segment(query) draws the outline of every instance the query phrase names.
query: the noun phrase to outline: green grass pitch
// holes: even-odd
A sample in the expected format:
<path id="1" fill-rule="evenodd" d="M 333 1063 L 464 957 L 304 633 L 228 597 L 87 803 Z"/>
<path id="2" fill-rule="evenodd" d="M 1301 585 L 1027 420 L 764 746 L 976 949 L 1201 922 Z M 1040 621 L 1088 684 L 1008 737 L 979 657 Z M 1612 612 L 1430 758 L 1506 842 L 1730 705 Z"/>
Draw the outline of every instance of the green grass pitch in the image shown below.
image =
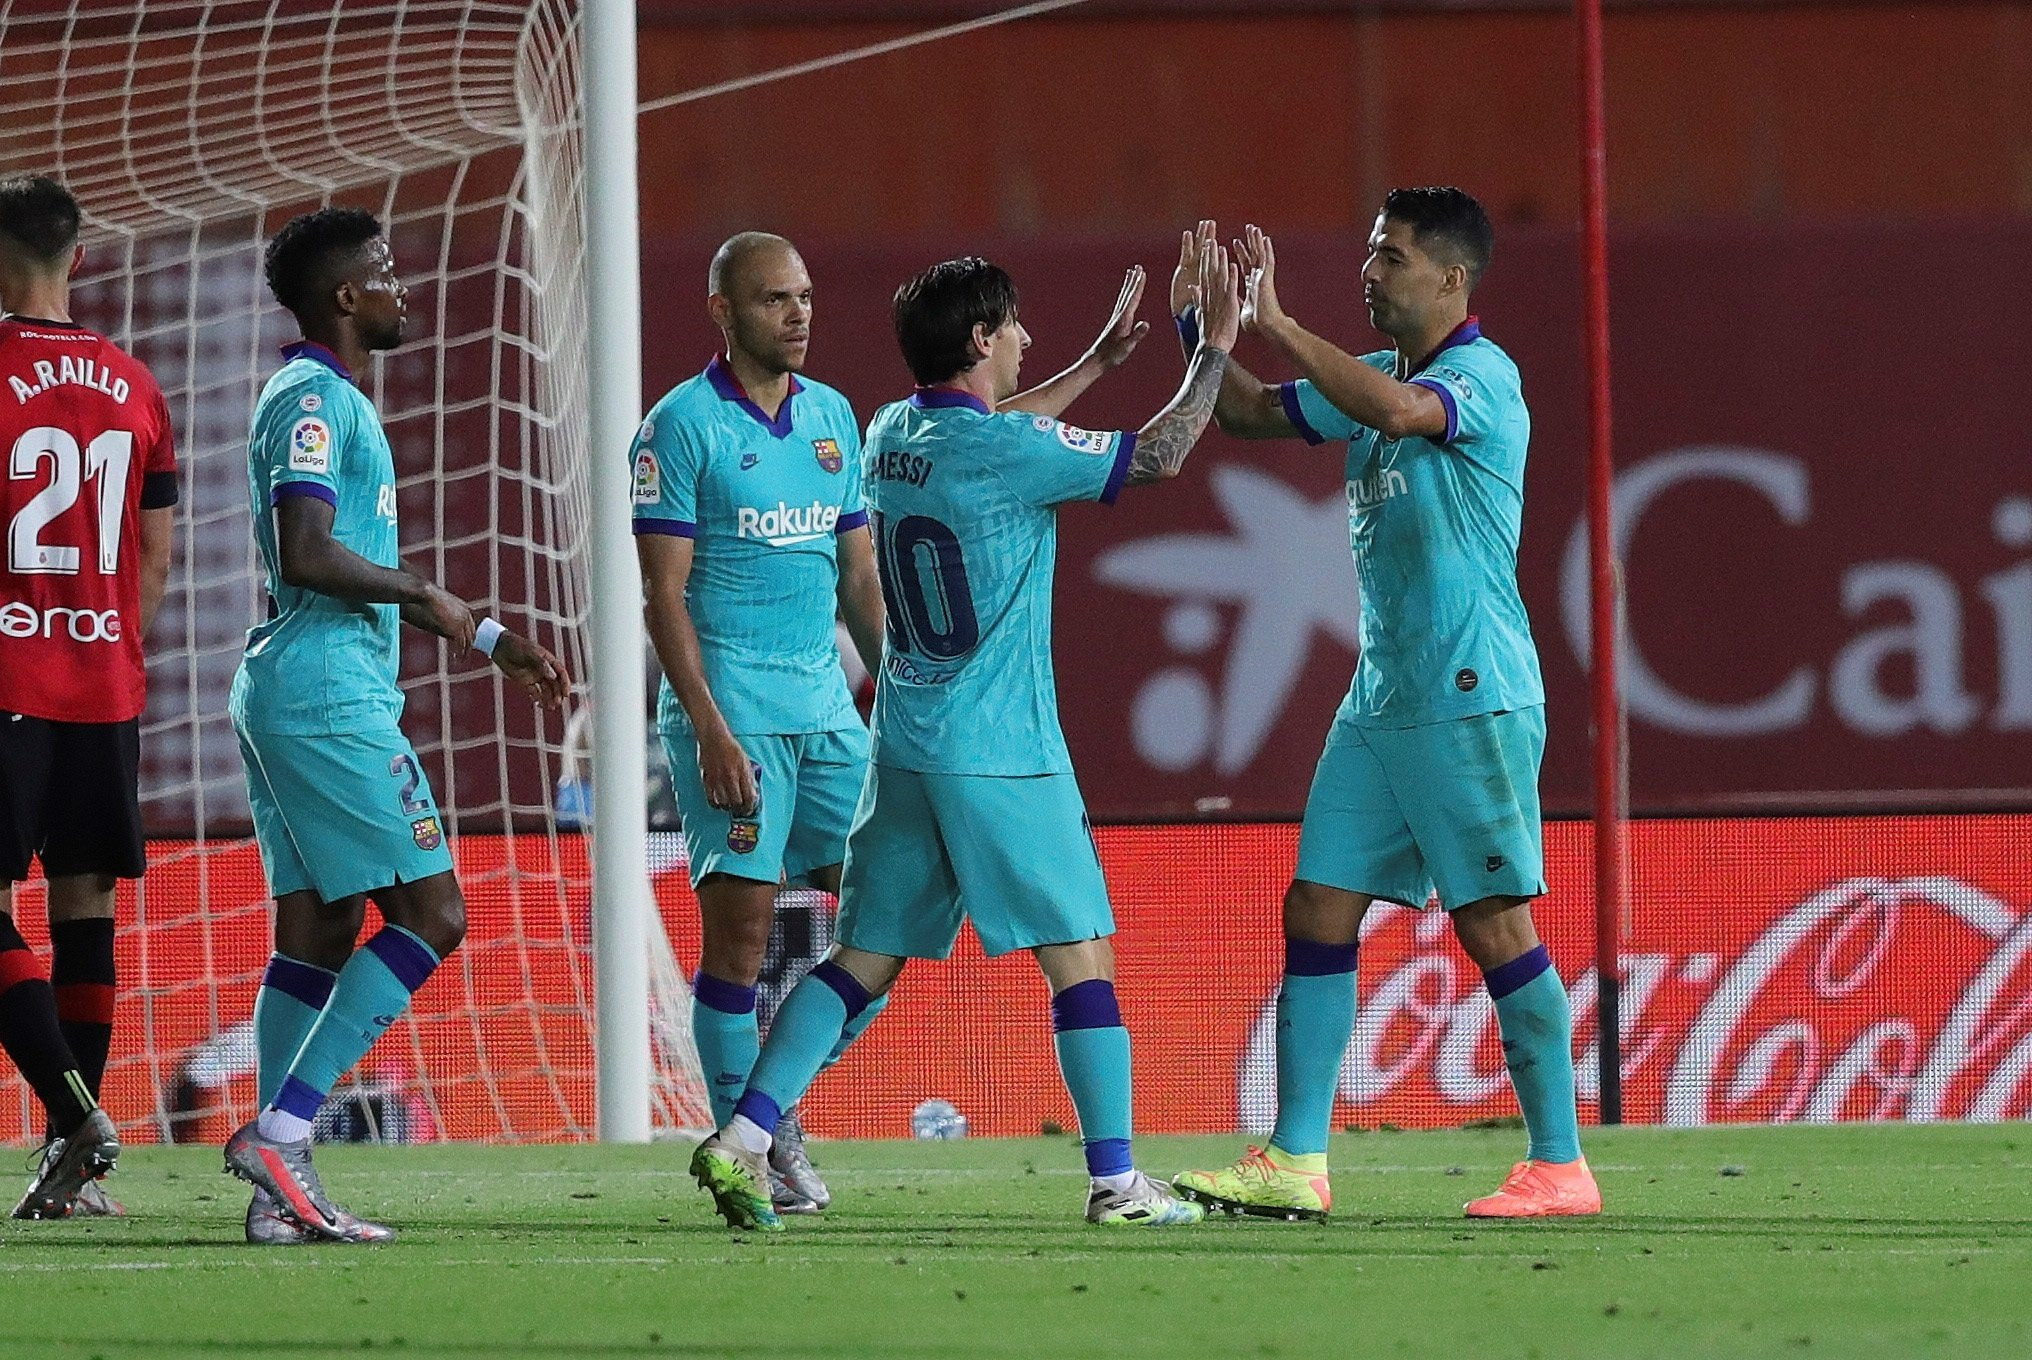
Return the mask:
<path id="1" fill-rule="evenodd" d="M 244 1194 L 209 1149 L 132 1148 L 111 1186 L 134 1210 L 128 1221 L 0 1226 L 0 1357 L 141 1358 L 367 1354 L 406 1357 L 1039 1357 L 1635 1357 L 2032 1357 L 2032 1127 L 2019 1125 L 1591 1131 L 1588 1141 L 1610 1208 L 1598 1221 L 1479 1225 L 1458 1216 L 1463 1200 L 1493 1187 L 1521 1146 L 1517 1131 L 1349 1134 L 1334 1146 L 1336 1215 L 1327 1226 L 1227 1220 L 1162 1232 L 1091 1229 L 1078 1220 L 1084 1185 L 1071 1139 L 814 1145 L 837 1196 L 832 1212 L 770 1240 L 729 1235 L 684 1173 L 683 1147 L 436 1147 L 320 1151 L 330 1187 L 356 1209 L 398 1223 L 406 1237 L 389 1248 L 252 1249 L 239 1243 Z M 1150 1170 L 1212 1164 L 1238 1153 L 1241 1139 L 1150 1139 L 1138 1146 Z"/>

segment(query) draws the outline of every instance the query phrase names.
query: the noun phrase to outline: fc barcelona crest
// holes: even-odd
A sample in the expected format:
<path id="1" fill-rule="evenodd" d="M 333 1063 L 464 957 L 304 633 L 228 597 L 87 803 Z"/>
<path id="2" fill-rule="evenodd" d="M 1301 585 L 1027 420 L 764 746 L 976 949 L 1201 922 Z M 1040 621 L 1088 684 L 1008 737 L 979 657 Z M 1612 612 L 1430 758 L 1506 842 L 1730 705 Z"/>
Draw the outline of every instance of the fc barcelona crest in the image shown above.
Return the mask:
<path id="1" fill-rule="evenodd" d="M 827 473 L 839 473 L 843 466 L 843 455 L 836 441 L 832 437 L 813 440 L 816 457 L 819 464 Z"/>
<path id="2" fill-rule="evenodd" d="M 759 842 L 759 823 L 753 820 L 743 819 L 736 819 L 731 822 L 727 838 L 728 849 L 737 854 L 748 854 L 755 850 Z"/>
<path id="3" fill-rule="evenodd" d="M 439 820 L 436 816 L 426 816 L 412 821 L 413 840 L 419 849 L 425 851 L 435 850 L 443 844 L 444 836 Z"/>

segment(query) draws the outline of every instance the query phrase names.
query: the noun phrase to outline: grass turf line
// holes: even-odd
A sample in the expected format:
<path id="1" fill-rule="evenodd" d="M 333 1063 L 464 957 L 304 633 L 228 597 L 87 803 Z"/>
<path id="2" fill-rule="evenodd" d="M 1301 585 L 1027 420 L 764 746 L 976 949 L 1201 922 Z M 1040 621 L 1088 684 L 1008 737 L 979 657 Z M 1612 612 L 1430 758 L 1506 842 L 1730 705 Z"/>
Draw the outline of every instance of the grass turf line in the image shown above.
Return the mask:
<path id="1" fill-rule="evenodd" d="M 684 1173 L 684 1147 L 322 1148 L 318 1160 L 334 1193 L 356 1210 L 397 1223 L 405 1240 L 388 1248 L 254 1249 L 239 1243 L 245 1189 L 219 1173 L 216 1149 L 132 1147 L 111 1187 L 135 1213 L 125 1222 L 7 1223 L 0 1236 L 0 1356 L 169 1360 L 342 1352 L 424 1357 L 918 1357 L 1369 1356 L 1526 1357 L 1663 1356 L 2032 1356 L 2032 1126 L 2010 1125 L 1587 1130 L 1610 1213 L 1599 1220 L 1485 1225 L 1458 1217 L 1462 1201 L 1493 1188 L 1522 1145 L 1516 1131 L 1343 1135 L 1334 1141 L 1336 1216 L 1327 1226 L 1220 1220 L 1191 1230 L 1102 1230 L 1078 1221 L 1085 1187 L 1072 1139 L 815 1144 L 836 1205 L 772 1240 L 730 1236 Z M 1241 1138 L 1139 1139 L 1139 1162 L 1157 1174 L 1223 1162 L 1240 1152 Z"/>

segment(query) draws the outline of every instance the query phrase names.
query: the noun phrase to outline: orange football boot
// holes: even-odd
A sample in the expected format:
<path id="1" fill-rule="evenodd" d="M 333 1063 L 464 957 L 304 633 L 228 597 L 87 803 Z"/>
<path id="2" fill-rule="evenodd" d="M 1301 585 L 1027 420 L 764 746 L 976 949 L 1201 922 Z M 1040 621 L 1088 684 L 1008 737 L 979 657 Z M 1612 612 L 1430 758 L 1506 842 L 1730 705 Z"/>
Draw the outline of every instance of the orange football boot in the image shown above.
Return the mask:
<path id="1" fill-rule="evenodd" d="M 1528 1160 L 1517 1163 L 1496 1193 L 1465 1204 L 1466 1216 L 1478 1218 L 1516 1218 L 1593 1215 L 1602 1212 L 1602 1196 L 1584 1157 L 1565 1164 Z"/>

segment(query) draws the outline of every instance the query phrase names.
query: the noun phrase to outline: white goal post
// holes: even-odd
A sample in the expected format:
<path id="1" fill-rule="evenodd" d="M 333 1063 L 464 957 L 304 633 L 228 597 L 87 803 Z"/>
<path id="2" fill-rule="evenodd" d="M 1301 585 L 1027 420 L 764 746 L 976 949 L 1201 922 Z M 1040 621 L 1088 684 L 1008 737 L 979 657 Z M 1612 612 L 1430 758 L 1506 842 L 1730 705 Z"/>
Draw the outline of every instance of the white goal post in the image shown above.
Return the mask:
<path id="1" fill-rule="evenodd" d="M 432 639 L 406 641 L 407 729 L 426 761 L 453 833 L 473 920 L 467 943 L 366 1063 L 360 1080 L 401 1094 L 440 1137 L 634 1139 L 709 1122 L 689 1038 L 689 1001 L 650 896 L 644 846 L 645 654 L 627 513 L 624 454 L 640 409 L 632 3 L 534 3 L 10 0 L 0 7 L 0 173 L 48 172 L 73 189 L 89 219 L 75 313 L 147 361 L 167 394 L 180 448 L 179 552 L 150 643 L 151 706 L 144 720 L 144 808 L 156 841 L 152 873 L 121 911 L 122 1018 L 106 1085 L 130 1137 L 184 1137 L 243 1116 L 252 1087 L 227 1056 L 267 955 L 267 908 L 224 699 L 245 630 L 264 608 L 246 507 L 245 440 L 252 403 L 290 330 L 261 280 L 261 245 L 288 216 L 331 202 L 366 207 L 383 217 L 408 287 L 413 340 L 362 377 L 396 449 L 404 552 L 453 590 L 551 646 L 591 688 L 597 824 L 591 848 L 558 797 L 566 781 L 564 723 L 538 714 L 488 668 L 448 662 Z M 0 1139 L 35 1132 L 26 1091 L 0 1084 Z M 196 1085 L 214 1093 L 190 1109 L 171 1093 Z M 32 890 L 22 893 L 24 927 L 42 916 Z"/>

